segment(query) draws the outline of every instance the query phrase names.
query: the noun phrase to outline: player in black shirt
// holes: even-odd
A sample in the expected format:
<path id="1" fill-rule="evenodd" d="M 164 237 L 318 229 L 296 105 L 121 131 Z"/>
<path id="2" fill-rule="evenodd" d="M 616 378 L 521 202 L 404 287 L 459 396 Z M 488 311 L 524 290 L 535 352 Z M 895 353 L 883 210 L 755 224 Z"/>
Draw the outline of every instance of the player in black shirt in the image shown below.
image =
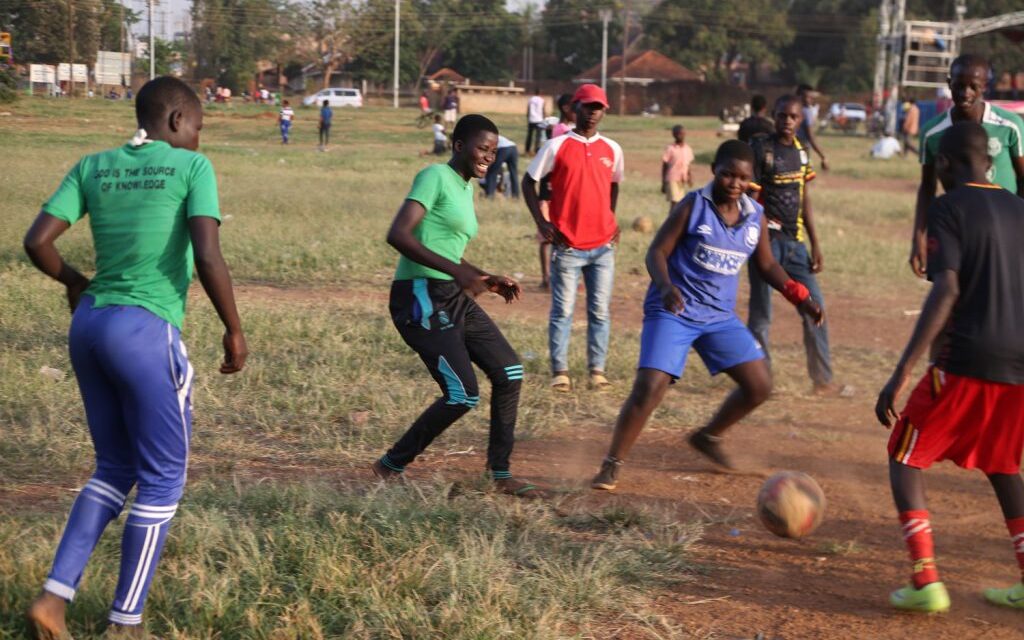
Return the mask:
<path id="1" fill-rule="evenodd" d="M 743 120 L 740 125 L 738 130 L 737 137 L 740 141 L 750 144 L 754 137 L 763 136 L 769 136 L 775 133 L 775 126 L 774 122 L 768 114 L 766 98 L 762 95 L 758 94 L 753 96 L 750 103 L 751 109 L 751 116 Z"/>
<path id="2" fill-rule="evenodd" d="M 817 304 L 824 309 L 823 296 L 815 275 L 823 269 L 823 258 L 817 238 L 807 184 L 817 175 L 810 164 L 808 152 L 794 135 L 802 117 L 801 102 L 796 96 L 783 96 L 774 104 L 775 132 L 769 136 L 755 137 L 752 142 L 755 158 L 754 185 L 759 191 L 758 199 L 764 206 L 774 256 L 790 277 L 806 287 Z M 833 380 L 827 324 L 818 325 L 804 318 L 803 331 L 808 371 L 817 394 L 845 393 Z M 771 320 L 771 288 L 755 267 L 748 270 L 751 288 L 748 317 L 748 326 L 769 356 L 768 341 Z M 810 254 L 804 242 L 805 234 L 810 243 Z"/>
<path id="3" fill-rule="evenodd" d="M 1024 200 L 986 180 L 991 161 L 988 155 L 988 134 L 980 124 L 960 121 L 948 129 L 941 140 L 935 167 L 946 192 L 927 211 L 928 235 L 927 274 L 933 285 L 911 338 L 893 374 L 879 395 L 875 414 L 884 426 L 896 425 L 888 443 L 891 486 L 914 566 L 913 585 L 895 591 L 889 600 L 898 608 L 921 611 L 941 611 L 949 608 L 949 597 L 937 573 L 921 471 L 937 461 L 949 459 L 961 467 L 985 472 L 996 493 L 1012 539 L 1023 581 L 1008 589 L 987 589 L 984 596 L 992 603 L 1024 610 L 1024 484 L 1019 471 L 1024 447 L 1024 285 Z M 901 415 L 894 410 L 896 398 L 907 387 L 914 364 L 945 330 L 947 340 L 936 360 L 911 395 Z"/>

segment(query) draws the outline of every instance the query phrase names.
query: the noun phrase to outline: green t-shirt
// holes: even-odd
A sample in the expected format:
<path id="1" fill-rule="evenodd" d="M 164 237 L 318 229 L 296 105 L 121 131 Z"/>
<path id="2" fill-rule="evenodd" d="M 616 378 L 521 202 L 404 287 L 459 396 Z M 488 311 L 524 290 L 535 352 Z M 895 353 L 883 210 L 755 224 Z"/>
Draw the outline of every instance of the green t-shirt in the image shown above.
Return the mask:
<path id="1" fill-rule="evenodd" d="M 425 216 L 413 231 L 413 235 L 429 250 L 456 263 L 461 261 L 466 245 L 476 235 L 478 228 L 473 202 L 473 186 L 446 163 L 433 165 L 419 172 L 406 199 L 418 202 L 427 210 Z M 452 280 L 451 276 L 401 256 L 394 280 L 406 280 L 420 278 Z"/>
<path id="2" fill-rule="evenodd" d="M 1017 179 L 1013 159 L 1024 156 L 1024 121 L 1018 115 L 986 102 L 981 124 L 989 135 L 989 154 L 992 159 L 992 167 L 988 176 L 989 180 L 1014 193 L 1018 192 Z M 921 130 L 920 158 L 922 164 L 933 164 L 937 155 L 940 141 L 945 130 L 952 126 L 951 111 L 947 111 L 929 120 Z"/>
<path id="3" fill-rule="evenodd" d="M 45 212 L 72 225 L 88 213 L 95 248 L 97 271 L 86 292 L 95 299 L 95 307 L 126 305 L 142 307 L 180 328 L 184 317 L 187 292 L 192 277 L 193 255 L 187 219 L 198 215 L 220 219 L 216 179 L 210 160 L 198 153 L 172 147 L 163 141 L 153 141 L 137 147 L 128 145 L 84 157 L 68 173 L 54 194 L 41 208 Z"/>

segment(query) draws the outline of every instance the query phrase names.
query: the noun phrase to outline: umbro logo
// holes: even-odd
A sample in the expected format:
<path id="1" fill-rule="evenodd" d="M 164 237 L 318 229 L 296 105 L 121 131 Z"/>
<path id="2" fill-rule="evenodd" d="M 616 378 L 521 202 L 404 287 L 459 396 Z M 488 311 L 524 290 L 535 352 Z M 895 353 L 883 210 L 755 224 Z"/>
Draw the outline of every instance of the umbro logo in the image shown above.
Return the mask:
<path id="1" fill-rule="evenodd" d="M 712 228 L 706 224 L 702 224 L 698 226 L 696 231 L 698 234 L 705 235 L 710 235 L 713 233 Z"/>

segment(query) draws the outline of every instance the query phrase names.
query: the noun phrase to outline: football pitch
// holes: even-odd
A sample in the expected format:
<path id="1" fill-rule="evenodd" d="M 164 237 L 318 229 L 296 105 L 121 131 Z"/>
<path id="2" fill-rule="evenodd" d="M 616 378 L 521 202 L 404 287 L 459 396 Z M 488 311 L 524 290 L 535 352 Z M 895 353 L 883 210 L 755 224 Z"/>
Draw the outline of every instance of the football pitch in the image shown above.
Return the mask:
<path id="1" fill-rule="evenodd" d="M 640 214 L 662 221 L 668 208 L 659 190 L 661 154 L 672 124 L 684 123 L 697 157 L 696 184 L 708 181 L 718 121 L 708 118 L 606 118 L 601 132 L 622 144 L 627 168 L 617 211 L 623 234 L 617 260 L 609 370 L 613 391 L 552 394 L 548 389 L 547 294 L 540 291 L 535 229 L 522 201 L 476 199 L 481 233 L 467 248 L 469 262 L 522 280 L 526 295 L 510 307 L 492 295 L 482 302 L 521 356 L 526 369 L 513 467 L 517 475 L 553 490 L 552 501 L 526 502 L 490 493 L 484 476 L 489 386 L 482 383 L 481 408 L 456 423 L 410 468 L 408 485 L 383 487 L 372 481 L 368 466 L 438 394 L 434 383 L 391 325 L 386 299 L 397 256 L 383 238 L 416 172 L 436 159 L 418 155 L 431 146 L 431 131 L 414 127 L 414 110 L 336 109 L 330 151 L 318 153 L 315 109 L 298 109 L 290 146 L 281 146 L 271 107 L 208 107 L 200 148 L 217 170 L 223 219 L 221 234 L 251 352 L 244 373 L 219 376 L 221 325 L 197 283 L 192 290 L 183 335 L 197 374 L 189 481 L 145 609 L 148 629 L 160 638 L 450 638 L 861 638 L 1020 638 L 1021 615 L 985 605 L 979 589 L 1011 582 L 1016 570 L 999 511 L 983 476 L 942 465 L 927 477 L 940 562 L 955 602 L 943 617 L 916 618 L 890 612 L 886 594 L 906 581 L 907 561 L 887 486 L 885 432 L 873 418 L 874 401 L 911 330 L 926 288 L 905 265 L 918 167 L 914 159 L 870 160 L 866 138 L 822 135 L 833 169 L 820 173 L 811 190 L 825 261 L 824 288 L 837 379 L 856 388 L 853 398 L 817 399 L 809 393 L 798 317 L 777 295 L 772 346 L 775 395 L 730 433 L 726 446 L 744 472 L 716 474 L 686 447 L 682 435 L 703 423 L 733 384 L 708 375 L 696 356 L 656 413 L 627 463 L 615 494 L 596 494 L 586 487 L 604 452 L 636 362 L 646 276 L 643 257 L 652 236 L 629 229 Z M 61 288 L 33 269 L 20 241 L 40 206 L 79 156 L 125 143 L 136 127 L 130 104 L 23 99 L 0 114 L 0 437 L 0 638 L 23 637 L 21 613 L 43 583 L 71 503 L 92 470 L 92 450 L 67 350 L 68 313 Z M 764 477 L 781 468 L 804 471 L 816 477 L 830 500 L 824 524 L 812 537 L 796 541 L 774 538 L 756 522 L 753 499 Z M 75 637 L 90 638 L 102 632 L 117 575 L 120 522 L 103 536 L 68 615 Z M 90 274 L 94 264 L 87 223 L 80 223 L 57 243 L 68 262 Z M 577 382 L 585 376 L 585 312 L 579 304 L 570 361 Z M 503 134 L 523 144 L 525 117 L 496 117 Z"/>

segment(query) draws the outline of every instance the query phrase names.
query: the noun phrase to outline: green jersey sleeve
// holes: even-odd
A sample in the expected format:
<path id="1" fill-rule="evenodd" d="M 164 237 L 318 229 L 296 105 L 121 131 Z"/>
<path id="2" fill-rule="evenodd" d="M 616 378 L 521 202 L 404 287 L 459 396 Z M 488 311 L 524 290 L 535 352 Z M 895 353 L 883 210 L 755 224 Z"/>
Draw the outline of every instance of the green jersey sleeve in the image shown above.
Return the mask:
<path id="1" fill-rule="evenodd" d="M 1008 142 L 1009 153 L 1011 158 L 1024 157 L 1024 141 L 1021 137 L 1024 130 L 1024 119 L 1015 113 L 1007 113 L 1007 118 L 1016 126 L 1009 129 Z"/>
<path id="2" fill-rule="evenodd" d="M 44 212 L 68 223 L 73 224 L 82 218 L 86 212 L 86 203 L 81 174 L 82 168 L 82 161 L 78 161 L 66 175 L 56 191 L 44 204 L 42 208 Z"/>
<path id="3" fill-rule="evenodd" d="M 211 217 L 219 221 L 221 220 L 217 183 L 215 174 L 211 163 L 204 155 L 197 155 L 191 165 L 188 186 L 188 193 L 186 201 L 187 213 L 188 218 L 197 217 Z"/>
<path id="4" fill-rule="evenodd" d="M 443 187 L 442 173 L 435 167 L 443 167 L 443 165 L 434 165 L 419 172 L 415 178 L 409 193 L 406 199 L 415 201 L 419 203 L 429 212 L 436 204 Z"/>

